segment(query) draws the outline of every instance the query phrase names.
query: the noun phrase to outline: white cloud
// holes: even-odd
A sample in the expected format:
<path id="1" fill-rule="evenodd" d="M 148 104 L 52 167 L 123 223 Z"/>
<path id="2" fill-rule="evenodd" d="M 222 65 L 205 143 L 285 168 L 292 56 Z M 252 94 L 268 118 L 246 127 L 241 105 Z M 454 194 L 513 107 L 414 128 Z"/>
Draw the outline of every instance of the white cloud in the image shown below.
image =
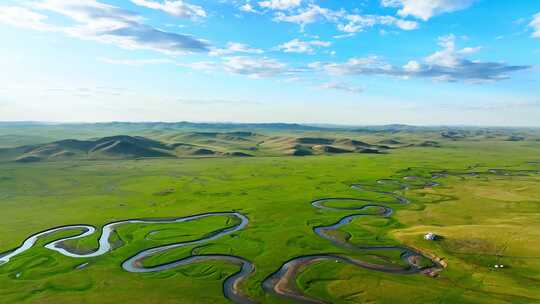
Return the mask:
<path id="1" fill-rule="evenodd" d="M 262 58 L 251 57 L 241 56 L 235 56 L 233 57 L 227 57 L 223 63 L 223 66 L 225 70 L 231 73 L 245 75 L 256 78 L 269 77 L 276 76 L 282 74 L 288 73 L 287 65 L 274 59 L 264 57 Z"/>
<path id="2" fill-rule="evenodd" d="M 32 3 L 34 8 L 38 9 L 51 11 L 68 17 L 80 23 L 90 23 L 95 22 L 95 26 L 115 23 L 120 27 L 123 23 L 130 22 L 142 22 L 143 18 L 135 14 L 112 5 L 102 3 L 96 0 L 72 0 L 68 1 L 58 0 L 44 0 L 42 1 Z"/>
<path id="3" fill-rule="evenodd" d="M 341 12 L 336 12 L 329 9 L 323 8 L 317 5 L 311 4 L 306 8 L 297 13 L 288 15 L 284 13 L 280 12 L 275 15 L 274 20 L 278 22 L 284 22 L 295 23 L 300 25 L 302 29 L 307 25 L 315 22 L 321 20 L 330 20 L 337 21 L 338 17 L 342 16 L 344 14 Z"/>
<path id="4" fill-rule="evenodd" d="M 481 50 L 483 48 L 478 46 L 479 47 L 467 47 L 457 51 L 460 54 L 466 55 L 469 54 L 473 54 Z"/>
<path id="5" fill-rule="evenodd" d="M 362 93 L 363 91 L 361 88 L 352 86 L 349 85 L 341 82 L 327 82 L 319 86 L 319 88 L 324 89 L 337 90 L 346 92 L 356 94 Z"/>
<path id="6" fill-rule="evenodd" d="M 233 74 L 244 75 L 253 78 L 264 78 L 284 75 L 291 76 L 296 72 L 290 69 L 286 64 L 271 58 L 263 57 L 241 56 L 231 56 L 229 57 L 223 57 L 221 61 L 205 61 L 186 63 L 179 63 L 178 66 L 187 67 L 196 70 L 208 72 L 223 71 Z"/>
<path id="7" fill-rule="evenodd" d="M 344 63 L 328 63 L 326 64 L 320 63 L 313 64 L 309 67 L 322 69 L 334 75 L 344 75 L 367 74 L 391 74 L 394 68 L 390 65 L 384 62 L 377 56 L 370 56 L 364 57 L 353 58 Z"/>
<path id="8" fill-rule="evenodd" d="M 182 18 L 192 18 L 190 19 L 206 17 L 207 15 L 205 11 L 202 7 L 195 5 L 189 4 L 182 0 L 173 1 L 167 0 L 163 2 L 154 1 L 148 0 L 131 0 L 131 2 L 137 5 L 157 10 L 160 10 L 174 16 Z"/>
<path id="9" fill-rule="evenodd" d="M 345 24 L 339 24 L 338 29 L 343 32 L 350 33 L 356 33 L 361 31 L 365 28 L 372 27 L 377 23 L 375 16 L 350 15 L 346 15 L 346 20 L 349 22 Z"/>
<path id="10" fill-rule="evenodd" d="M 411 30 L 418 29 L 419 26 L 417 22 L 413 21 L 406 20 L 400 19 L 392 19 L 392 22 L 389 23 L 392 24 L 403 30 Z"/>
<path id="11" fill-rule="evenodd" d="M 364 15 L 350 14 L 345 16 L 346 23 L 342 23 L 338 24 L 338 30 L 347 33 L 355 33 L 363 31 L 364 29 L 373 27 L 377 25 L 395 26 L 403 30 L 413 30 L 418 28 L 419 26 L 417 22 L 400 19 L 390 16 Z"/>
<path id="12" fill-rule="evenodd" d="M 380 75 L 393 76 L 405 78 L 417 77 L 422 78 L 430 78 L 437 81 L 454 82 L 461 81 L 469 83 L 480 83 L 504 80 L 509 78 L 510 73 L 532 68 L 529 66 L 514 66 L 499 62 L 483 62 L 475 60 L 471 60 L 464 57 L 478 51 L 480 47 L 459 49 L 456 48 L 456 39 L 454 35 L 449 35 L 439 38 L 439 44 L 443 49 L 432 54 L 424 58 L 421 62 L 417 60 L 411 60 L 406 64 L 400 67 L 389 64 L 377 56 L 372 56 L 361 58 L 353 58 L 344 63 L 323 63 L 317 62 L 310 65 L 310 69 L 324 71 L 332 75 Z"/>
<path id="13" fill-rule="evenodd" d="M 533 19 L 529 25 L 533 30 L 532 37 L 536 38 L 540 38 L 540 12 L 533 17 Z"/>
<path id="14" fill-rule="evenodd" d="M 238 53 L 261 54 L 265 52 L 261 49 L 253 48 L 245 44 L 233 42 L 229 42 L 226 48 L 220 49 L 215 49 L 210 52 L 210 55 L 215 56 L 220 56 L 228 54 L 237 53 Z"/>
<path id="15" fill-rule="evenodd" d="M 418 72 L 421 70 L 421 66 L 419 62 L 414 60 L 412 60 L 407 63 L 407 64 L 403 66 L 403 70 L 407 72 L 411 72 L 413 73 Z"/>
<path id="16" fill-rule="evenodd" d="M 309 41 L 302 41 L 298 39 L 294 39 L 290 41 L 282 44 L 277 47 L 278 50 L 281 50 L 286 53 L 302 53 L 313 54 L 315 50 L 314 47 L 329 47 L 331 44 L 331 42 L 317 40 Z"/>
<path id="17" fill-rule="evenodd" d="M 259 6 L 266 8 L 277 10 L 286 10 L 290 9 L 295 8 L 301 5 L 302 0 L 265 0 L 267 1 L 263 1 L 259 2 Z"/>
<path id="18" fill-rule="evenodd" d="M 253 13 L 257 13 L 257 12 L 250 3 L 246 3 L 238 8 L 241 9 L 239 10 L 246 12 Z"/>
<path id="19" fill-rule="evenodd" d="M 16 7 L 0 11 L 0 21 L 11 25 L 39 30 L 54 30 L 77 38 L 111 44 L 128 49 L 143 49 L 156 51 L 169 54 L 178 54 L 208 51 L 209 47 L 207 42 L 187 35 L 163 31 L 144 24 L 144 19 L 140 16 L 112 5 L 107 4 L 94 0 L 72 0 L 68 1 L 58 0 L 46 0 L 32 3 L 30 8 Z M 36 10 L 54 12 L 72 20 L 72 25 L 57 27 L 45 23 L 46 16 L 36 12 Z M 18 14 L 13 18 L 14 13 Z"/>
<path id="20" fill-rule="evenodd" d="M 0 23 L 5 24 L 16 27 L 23 28 L 31 29 L 41 31 L 54 31 L 59 30 L 54 26 L 50 25 L 44 22 L 49 18 L 45 15 L 43 15 L 23 7 L 11 6 L 0 6 Z"/>
<path id="21" fill-rule="evenodd" d="M 425 60 L 427 63 L 446 67 L 454 67 L 460 64 L 462 59 L 463 55 L 467 55 L 475 53 L 479 51 L 482 47 L 469 47 L 457 50 L 455 44 L 456 37 L 453 35 L 449 35 L 445 36 L 439 37 L 439 44 L 443 49 L 434 53 L 426 58 Z"/>
<path id="22" fill-rule="evenodd" d="M 458 65 L 459 61 L 458 55 L 455 50 L 455 35 L 449 35 L 447 36 L 439 37 L 439 44 L 443 49 L 434 53 L 426 58 L 426 63 L 438 65 L 448 67 L 452 67 Z"/>
<path id="23" fill-rule="evenodd" d="M 302 30 L 308 25 L 320 21 L 327 21 L 337 24 L 337 30 L 348 34 L 339 36 L 338 38 L 350 37 L 353 34 L 363 31 L 364 29 L 371 28 L 377 25 L 390 26 L 394 26 L 403 30 L 413 30 L 419 27 L 418 22 L 401 19 L 391 16 L 368 15 L 350 14 L 343 10 L 335 11 L 327 8 L 323 8 L 317 5 L 312 4 L 288 14 L 281 12 L 276 13 L 274 17 L 274 21 L 279 22 L 285 22 L 294 23 L 300 25 Z"/>
<path id="24" fill-rule="evenodd" d="M 400 8 L 397 14 L 403 17 L 409 16 L 413 16 L 426 21 L 432 17 L 440 14 L 452 12 L 467 8 L 473 4 L 476 0 L 381 0 L 381 4 L 386 7 L 393 7 Z"/>

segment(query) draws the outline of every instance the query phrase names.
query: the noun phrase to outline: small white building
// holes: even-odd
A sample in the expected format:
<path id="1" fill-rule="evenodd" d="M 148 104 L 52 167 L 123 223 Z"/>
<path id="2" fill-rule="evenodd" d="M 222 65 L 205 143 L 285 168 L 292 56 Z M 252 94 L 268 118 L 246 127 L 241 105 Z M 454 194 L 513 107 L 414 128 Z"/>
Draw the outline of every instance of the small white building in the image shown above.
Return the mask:
<path id="1" fill-rule="evenodd" d="M 424 238 L 425 240 L 432 241 L 436 240 L 437 236 L 437 235 L 431 232 L 430 232 L 428 233 L 424 236 Z"/>

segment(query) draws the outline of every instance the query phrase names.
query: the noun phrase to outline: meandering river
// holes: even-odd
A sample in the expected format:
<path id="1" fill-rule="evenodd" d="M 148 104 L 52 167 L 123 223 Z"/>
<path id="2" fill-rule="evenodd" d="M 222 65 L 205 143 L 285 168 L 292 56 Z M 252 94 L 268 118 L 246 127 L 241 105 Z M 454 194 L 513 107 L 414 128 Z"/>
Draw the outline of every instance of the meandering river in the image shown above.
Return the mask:
<path id="1" fill-rule="evenodd" d="M 267 292 L 300 303 L 327 303 L 323 300 L 310 297 L 297 288 L 295 277 L 304 269 L 314 263 L 324 261 L 336 261 L 371 270 L 403 275 L 422 273 L 436 275 L 444 267 L 438 259 L 427 256 L 420 252 L 404 246 L 380 246 L 352 244 L 346 239 L 333 232 L 359 218 L 366 217 L 376 217 L 389 218 L 395 210 L 390 206 L 398 204 L 403 205 L 410 203 L 408 199 L 398 194 L 408 189 L 410 185 L 405 182 L 416 180 L 415 176 L 407 176 L 399 180 L 391 179 L 378 180 L 376 185 L 355 184 L 351 186 L 355 190 L 387 197 L 389 200 L 375 200 L 341 197 L 319 199 L 311 202 L 312 207 L 328 212 L 345 212 L 350 213 L 331 225 L 314 227 L 312 232 L 338 247 L 352 251 L 398 251 L 405 266 L 376 264 L 341 254 L 322 253 L 295 257 L 286 262 L 262 282 L 262 288 Z M 144 260 L 161 253 L 177 248 L 202 244 L 245 229 L 249 223 L 248 217 L 238 212 L 212 212 L 176 218 L 162 219 L 132 219 L 109 223 L 101 227 L 97 250 L 87 253 L 79 253 L 63 246 L 65 241 L 87 238 L 99 230 L 90 225 L 75 225 L 56 227 L 31 235 L 19 247 L 0 254 L 0 266 L 9 262 L 15 257 L 32 248 L 41 239 L 62 232 L 71 231 L 80 232 L 73 236 L 58 239 L 43 245 L 48 249 L 68 257 L 77 258 L 88 258 L 101 256 L 115 249 L 110 241 L 111 235 L 119 226 L 130 224 L 155 224 L 188 222 L 210 217 L 229 216 L 238 219 L 238 223 L 230 227 L 218 230 L 198 239 L 182 242 L 177 242 L 143 250 L 122 262 L 122 268 L 128 272 L 135 273 L 159 272 L 195 263 L 216 260 L 223 261 L 239 266 L 239 270 L 225 279 L 223 287 L 224 296 L 235 303 L 246 304 L 256 303 L 256 301 L 243 293 L 241 285 L 256 269 L 254 264 L 248 260 L 239 256 L 219 254 L 196 254 L 185 258 L 154 266 L 144 266 Z M 486 172 L 475 172 L 475 174 L 487 174 L 506 175 L 540 173 L 536 171 L 513 171 L 493 169 Z M 446 172 L 434 172 L 422 187 L 434 187 L 440 185 L 432 180 L 450 175 Z M 393 191 L 384 191 L 379 189 L 392 183 L 397 190 Z M 344 202 L 355 202 L 358 206 L 350 207 L 340 207 L 339 204 Z M 89 263 L 83 263 L 75 268 L 80 269 L 87 267 Z M 431 261 L 430 266 L 418 261 Z M 471 175 L 467 172 L 461 174 L 455 173 L 451 175 Z"/>

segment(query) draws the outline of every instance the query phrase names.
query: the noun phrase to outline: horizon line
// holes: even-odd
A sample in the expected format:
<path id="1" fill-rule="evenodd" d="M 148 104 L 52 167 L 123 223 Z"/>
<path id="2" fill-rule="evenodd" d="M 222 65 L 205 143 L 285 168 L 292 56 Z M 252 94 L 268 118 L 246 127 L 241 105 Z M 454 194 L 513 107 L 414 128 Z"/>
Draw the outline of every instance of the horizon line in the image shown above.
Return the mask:
<path id="1" fill-rule="evenodd" d="M 70 125 L 93 124 L 111 124 L 115 123 L 136 124 L 177 124 L 181 123 L 198 124 L 217 124 L 244 125 L 270 125 L 274 124 L 295 125 L 310 127 L 329 128 L 351 128 L 374 127 L 399 126 L 409 127 L 432 128 L 456 127 L 471 128 L 504 128 L 527 129 L 540 129 L 540 125 L 536 126 L 528 125 L 519 126 L 505 125 L 481 125 L 459 124 L 418 124 L 396 123 L 366 124 L 357 124 L 321 123 L 289 122 L 245 122 L 223 121 L 189 121 L 185 120 L 173 121 L 131 121 L 127 120 L 97 121 L 48 121 L 26 120 L 0 120 L 0 124 L 15 124 L 58 125 Z"/>

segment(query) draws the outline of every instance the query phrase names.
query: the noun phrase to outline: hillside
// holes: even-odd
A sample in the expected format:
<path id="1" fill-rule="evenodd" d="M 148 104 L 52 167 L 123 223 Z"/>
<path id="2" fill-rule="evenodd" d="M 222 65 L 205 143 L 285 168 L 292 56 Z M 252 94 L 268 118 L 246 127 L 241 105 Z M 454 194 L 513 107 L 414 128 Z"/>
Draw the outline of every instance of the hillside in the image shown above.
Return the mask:
<path id="1" fill-rule="evenodd" d="M 158 136 L 159 140 L 138 136 L 118 135 L 86 140 L 74 139 L 67 139 L 47 143 L 0 149 L 0 161 L 13 161 L 22 163 L 76 159 L 104 160 L 109 159 L 129 159 L 167 157 L 193 158 L 210 157 L 240 157 L 263 156 L 303 156 L 327 154 L 327 155 L 349 153 L 387 153 L 392 147 L 385 145 L 371 144 L 356 139 L 328 137 L 311 137 L 288 135 L 270 136 L 248 131 L 232 131 L 230 132 L 181 132 Z"/>
<path id="2" fill-rule="evenodd" d="M 392 148 L 385 145 L 373 145 L 359 140 L 347 138 L 319 137 L 282 137 L 271 137 L 260 144 L 260 147 L 274 151 L 277 153 L 288 155 L 299 156 L 326 154 L 361 153 L 385 153 Z"/>
<path id="3" fill-rule="evenodd" d="M 71 139 L 58 141 L 50 143 L 29 146 L 25 146 L 14 148 L 0 149 L 0 159 L 21 162 L 33 162 L 49 160 L 80 159 L 117 159 L 132 158 L 155 157 L 170 157 L 174 156 L 170 147 L 159 142 L 142 137 L 120 136 L 113 136 L 92 140 L 81 140 Z"/>

